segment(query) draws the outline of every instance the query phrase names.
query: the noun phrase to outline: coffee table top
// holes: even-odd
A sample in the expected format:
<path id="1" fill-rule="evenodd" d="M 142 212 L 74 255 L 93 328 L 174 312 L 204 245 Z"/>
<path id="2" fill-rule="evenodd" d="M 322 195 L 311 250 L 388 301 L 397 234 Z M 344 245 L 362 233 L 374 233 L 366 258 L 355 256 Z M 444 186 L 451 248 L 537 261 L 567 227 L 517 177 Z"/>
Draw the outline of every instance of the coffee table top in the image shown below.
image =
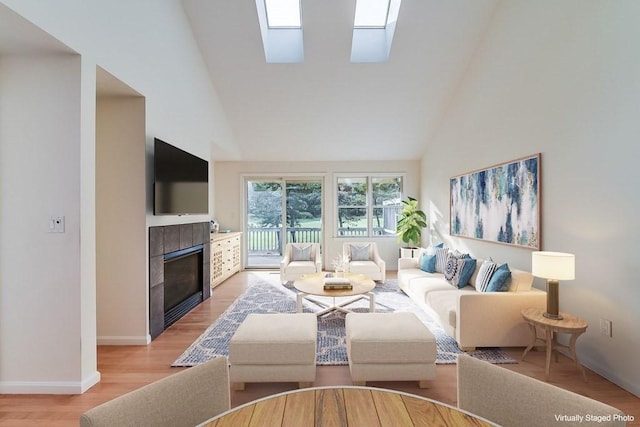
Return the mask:
<path id="1" fill-rule="evenodd" d="M 338 297 L 345 296 L 351 296 L 363 294 L 369 292 L 375 288 L 375 281 L 362 274 L 343 273 L 345 278 L 349 279 L 352 285 L 352 289 L 324 290 L 324 279 L 328 273 L 325 272 L 302 275 L 299 279 L 294 281 L 294 287 L 298 290 L 307 294 L 322 296 Z"/>

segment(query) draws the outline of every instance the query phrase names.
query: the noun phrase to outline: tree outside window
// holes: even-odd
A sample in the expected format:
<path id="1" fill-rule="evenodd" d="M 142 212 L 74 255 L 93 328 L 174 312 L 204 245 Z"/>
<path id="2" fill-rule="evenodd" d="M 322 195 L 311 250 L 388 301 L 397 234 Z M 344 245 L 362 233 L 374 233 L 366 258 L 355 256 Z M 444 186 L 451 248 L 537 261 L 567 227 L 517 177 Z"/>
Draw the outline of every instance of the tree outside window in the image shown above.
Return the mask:
<path id="1" fill-rule="evenodd" d="M 396 216 L 401 208 L 401 202 L 402 178 L 398 176 L 361 176 L 357 177 L 337 177 L 337 218 L 338 236 L 345 237 L 358 236 L 362 237 L 385 236 L 395 236 Z"/>

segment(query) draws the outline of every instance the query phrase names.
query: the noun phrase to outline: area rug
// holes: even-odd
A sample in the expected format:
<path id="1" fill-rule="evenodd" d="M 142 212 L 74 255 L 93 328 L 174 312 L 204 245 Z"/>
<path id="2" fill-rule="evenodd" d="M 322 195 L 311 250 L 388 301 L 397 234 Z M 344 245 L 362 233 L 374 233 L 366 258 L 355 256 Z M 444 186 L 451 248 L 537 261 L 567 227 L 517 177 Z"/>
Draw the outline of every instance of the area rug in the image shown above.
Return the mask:
<path id="1" fill-rule="evenodd" d="M 253 274 L 252 284 L 195 342 L 190 345 L 172 365 L 176 367 L 193 366 L 207 361 L 217 356 L 228 356 L 228 344 L 235 331 L 249 313 L 294 313 L 296 309 L 296 291 L 291 284 L 281 285 L 276 276 L 271 280 Z M 383 283 L 378 283 L 375 289 L 376 312 L 406 311 L 415 313 L 425 324 L 437 339 L 437 357 L 436 364 L 455 364 L 457 354 L 462 353 L 455 340 L 447 335 L 443 329 L 398 288 L 396 280 L 387 280 Z M 317 365 L 347 365 L 345 330 L 345 313 L 334 311 L 318 318 Z M 466 354 L 496 364 L 518 363 L 499 349 L 491 348 L 483 348 Z M 369 302 L 363 299 L 347 307 L 357 312 L 369 312 Z M 303 312 L 315 312 L 321 310 L 318 306 L 305 300 Z"/>

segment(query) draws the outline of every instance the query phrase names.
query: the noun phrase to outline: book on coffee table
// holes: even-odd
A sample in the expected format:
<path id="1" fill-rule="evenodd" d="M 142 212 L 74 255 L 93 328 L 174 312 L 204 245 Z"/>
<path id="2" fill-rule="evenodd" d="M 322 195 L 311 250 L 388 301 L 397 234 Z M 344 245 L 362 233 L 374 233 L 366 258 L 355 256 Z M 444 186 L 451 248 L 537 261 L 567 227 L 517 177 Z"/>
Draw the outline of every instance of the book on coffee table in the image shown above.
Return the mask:
<path id="1" fill-rule="evenodd" d="M 342 277 L 326 277 L 324 280 L 324 290 L 337 290 L 352 289 L 353 287 L 349 279 Z"/>

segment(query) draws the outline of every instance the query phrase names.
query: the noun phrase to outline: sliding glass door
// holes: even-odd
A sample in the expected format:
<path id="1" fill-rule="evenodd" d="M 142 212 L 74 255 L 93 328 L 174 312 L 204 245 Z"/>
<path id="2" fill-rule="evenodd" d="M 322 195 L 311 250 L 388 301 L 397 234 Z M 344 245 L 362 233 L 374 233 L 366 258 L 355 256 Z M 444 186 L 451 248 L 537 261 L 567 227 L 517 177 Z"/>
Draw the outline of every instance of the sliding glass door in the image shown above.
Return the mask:
<path id="1" fill-rule="evenodd" d="M 315 179 L 293 178 L 289 179 L 246 179 L 246 202 L 247 258 L 246 268 L 278 268 L 285 245 L 290 242 L 307 242 L 322 243 L 322 179 Z"/>

